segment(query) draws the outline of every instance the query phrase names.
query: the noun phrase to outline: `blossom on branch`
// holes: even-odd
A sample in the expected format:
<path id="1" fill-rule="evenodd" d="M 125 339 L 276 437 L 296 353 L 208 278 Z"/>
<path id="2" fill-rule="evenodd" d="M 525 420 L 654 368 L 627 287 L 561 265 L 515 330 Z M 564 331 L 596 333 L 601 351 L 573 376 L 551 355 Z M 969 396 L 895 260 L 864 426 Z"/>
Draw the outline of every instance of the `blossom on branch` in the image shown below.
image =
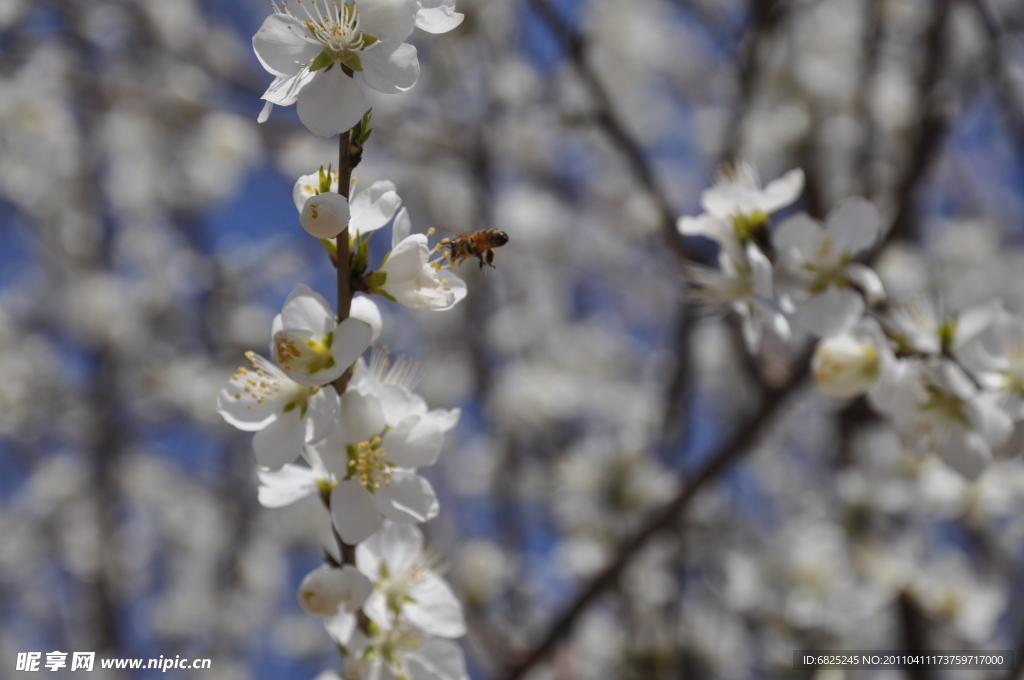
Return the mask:
<path id="1" fill-rule="evenodd" d="M 307 286 L 300 283 L 288 297 L 281 313 L 273 320 L 271 351 L 274 359 L 287 375 L 298 383 L 311 386 L 323 385 L 336 379 L 355 362 L 369 346 L 373 336 L 371 324 L 361 319 L 351 316 L 338 324 L 326 300 Z"/>
<path id="2" fill-rule="evenodd" d="M 701 206 L 705 212 L 695 217 L 685 216 L 678 219 L 677 228 L 682 235 L 700 235 L 715 241 L 725 249 L 736 250 L 736 244 L 744 244 L 754 239 L 766 227 L 771 214 L 795 202 L 803 190 L 804 174 L 801 169 L 794 169 L 762 188 L 757 170 L 749 163 L 741 161 L 733 165 L 723 165 L 715 176 L 715 184 L 701 193 Z"/>
<path id="3" fill-rule="evenodd" d="M 867 266 L 852 261 L 854 257 L 874 245 L 881 231 L 881 220 L 875 207 L 867 200 L 855 197 L 843 200 L 829 215 L 824 230 L 819 222 L 802 212 L 784 221 L 774 233 L 773 240 L 778 258 L 778 281 L 787 298 L 795 305 L 795 319 L 798 324 L 816 335 L 825 336 L 841 333 L 851 328 L 863 315 L 865 308 L 864 296 L 873 304 L 884 298 L 884 290 L 878 275 Z"/>
<path id="4" fill-rule="evenodd" d="M 252 362 L 253 370 L 241 366 L 218 395 L 218 411 L 227 422 L 242 430 L 255 432 L 253 446 L 258 465 L 270 469 L 278 469 L 296 459 L 300 454 L 304 445 L 314 443 L 326 437 L 335 426 L 339 412 L 339 398 L 333 386 L 327 385 L 322 387 L 303 385 L 293 380 L 269 360 L 251 351 L 245 355 Z"/>
<path id="5" fill-rule="evenodd" d="M 300 8 L 295 14 L 286 4 L 281 11 L 273 2 L 274 13 L 266 19 L 252 41 L 258 60 L 275 78 L 262 97 L 267 103 L 259 117 L 261 123 L 267 119 L 274 105 L 297 105 L 298 117 L 310 131 L 321 137 L 328 137 L 348 131 L 359 123 L 368 108 L 362 88 L 367 87 L 386 94 L 394 94 L 411 89 L 418 79 L 419 67 L 416 48 L 405 42 L 416 24 L 420 9 L 416 0 L 357 0 L 353 2 L 337 3 L 324 0 L 296 0 Z"/>

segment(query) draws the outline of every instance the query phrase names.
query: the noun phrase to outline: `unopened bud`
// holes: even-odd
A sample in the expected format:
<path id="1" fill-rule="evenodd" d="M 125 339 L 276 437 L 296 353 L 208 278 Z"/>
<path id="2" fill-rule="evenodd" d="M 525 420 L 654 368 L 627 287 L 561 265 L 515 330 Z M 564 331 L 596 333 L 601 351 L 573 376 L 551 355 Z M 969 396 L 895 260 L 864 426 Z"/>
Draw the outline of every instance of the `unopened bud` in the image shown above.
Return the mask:
<path id="1" fill-rule="evenodd" d="M 881 360 L 879 350 L 875 343 L 867 338 L 858 338 L 851 334 L 843 334 L 821 340 L 816 347 L 811 367 L 818 388 L 827 396 L 843 399 L 858 396 L 871 388 L 878 379 L 881 369 Z"/>
<path id="2" fill-rule="evenodd" d="M 310 197 L 305 201 L 300 217 L 300 222 L 307 232 L 316 237 L 322 239 L 334 238 L 348 227 L 350 212 L 347 199 L 340 194 L 331 192 L 314 195 Z"/>
<path id="3" fill-rule="evenodd" d="M 312 615 L 321 616 L 332 616 L 342 609 L 353 611 L 359 608 L 365 601 L 372 589 L 370 581 L 353 566 L 347 565 L 339 569 L 324 564 L 308 574 L 301 584 L 298 593 L 298 600 L 304 611 Z"/>

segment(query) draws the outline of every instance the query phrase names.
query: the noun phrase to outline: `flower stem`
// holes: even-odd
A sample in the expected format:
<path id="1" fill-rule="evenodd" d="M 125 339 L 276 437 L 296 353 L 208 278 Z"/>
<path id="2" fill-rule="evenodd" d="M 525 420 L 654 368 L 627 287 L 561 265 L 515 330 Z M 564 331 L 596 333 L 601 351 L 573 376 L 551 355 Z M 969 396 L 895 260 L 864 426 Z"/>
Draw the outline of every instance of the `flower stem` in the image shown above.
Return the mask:
<path id="1" fill-rule="evenodd" d="M 337 270 L 337 316 L 339 324 L 349 317 L 353 292 L 351 277 L 352 256 L 349 241 L 349 232 L 347 228 L 337 236 L 336 266 Z M 349 199 L 352 172 L 362 156 L 354 147 L 350 131 L 346 131 L 339 136 L 338 193 Z M 351 370 L 347 370 L 333 383 L 339 394 L 344 392 L 351 377 Z"/>
<path id="2" fill-rule="evenodd" d="M 350 281 L 351 263 L 351 255 L 349 245 L 349 233 L 347 229 L 337 236 L 337 292 L 338 296 L 337 311 L 339 323 L 349 317 L 352 295 L 352 290 Z M 350 181 L 354 165 L 351 152 L 351 137 L 350 132 L 346 131 L 339 136 L 338 193 L 349 199 Z"/>

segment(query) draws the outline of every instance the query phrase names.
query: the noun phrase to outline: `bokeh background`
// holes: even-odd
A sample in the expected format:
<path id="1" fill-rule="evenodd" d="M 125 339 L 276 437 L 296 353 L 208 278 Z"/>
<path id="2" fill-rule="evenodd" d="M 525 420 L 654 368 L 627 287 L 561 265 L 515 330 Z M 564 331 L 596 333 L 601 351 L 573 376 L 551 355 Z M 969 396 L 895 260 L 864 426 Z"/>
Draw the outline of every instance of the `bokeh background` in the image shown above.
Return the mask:
<path id="1" fill-rule="evenodd" d="M 415 313 L 384 303 L 384 343 L 421 364 L 420 390 L 434 407 L 462 407 L 464 417 L 429 476 L 441 495 L 441 516 L 424 527 L 466 609 L 470 632 L 462 641 L 474 680 L 511 678 L 519 670 L 534 680 L 844 677 L 842 672 L 792 671 L 792 649 L 1020 649 L 1023 618 L 1024 463 L 1010 455 L 971 483 L 933 458 L 911 454 L 861 400 L 838 404 L 816 393 L 799 364 L 804 344 L 772 341 L 748 358 L 733 322 L 689 303 L 683 261 L 713 262 L 713 244 L 676 235 L 675 217 L 699 212 L 699 196 L 719 162 L 745 157 L 769 180 L 796 166 L 808 176 L 798 208 L 821 217 L 842 197 L 861 194 L 874 200 L 891 227 L 876 266 L 895 299 L 923 289 L 957 310 L 994 297 L 1024 312 L 1024 4 L 1005 0 L 458 0 L 466 21 L 450 35 L 414 34 L 422 66 L 420 81 L 409 94 L 373 98 L 374 132 L 356 174 L 361 188 L 380 178 L 394 180 L 417 229 L 452 234 L 498 226 L 512 238 L 485 275 L 466 265 L 470 297 L 448 313 Z M 270 7 L 252 0 L 0 0 L 0 677 L 12 677 L 18 651 L 97 651 L 99 657 L 212 657 L 212 671 L 92 673 L 92 677 L 307 680 L 338 662 L 319 620 L 301 613 L 294 592 L 331 537 L 326 517 L 313 499 L 279 511 L 259 507 L 249 435 L 232 430 L 215 412 L 215 395 L 248 349 L 265 351 L 272 317 L 299 281 L 332 297 L 334 272 L 318 243 L 301 231 L 290 195 L 295 179 L 334 159 L 335 143 L 314 138 L 285 107 L 257 126 L 266 75 L 248 44 Z M 933 674 L 916 669 L 910 677 L 1010 677 L 1005 673 Z M 897 678 L 904 672 L 851 672 L 846 677 Z M 389 244 L 386 228 L 373 244 L 378 257 Z"/>

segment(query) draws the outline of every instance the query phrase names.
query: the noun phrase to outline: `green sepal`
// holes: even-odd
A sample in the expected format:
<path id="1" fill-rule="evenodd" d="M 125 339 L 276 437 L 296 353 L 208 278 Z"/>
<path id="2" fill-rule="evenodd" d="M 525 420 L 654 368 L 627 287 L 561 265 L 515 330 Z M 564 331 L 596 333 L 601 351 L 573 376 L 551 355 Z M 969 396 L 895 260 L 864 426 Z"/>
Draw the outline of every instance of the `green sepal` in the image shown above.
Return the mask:
<path id="1" fill-rule="evenodd" d="M 372 108 L 369 108 L 362 118 L 350 131 L 350 137 L 353 142 L 362 145 L 367 141 L 372 131 L 370 126 L 372 115 Z"/>
<path id="2" fill-rule="evenodd" d="M 286 404 L 282 410 L 283 413 L 287 413 L 293 410 L 297 407 L 298 403 L 293 401 Z"/>
<path id="3" fill-rule="evenodd" d="M 342 64 L 355 72 L 362 72 L 362 68 L 360 59 L 358 53 L 352 52 L 339 59 Z"/>
<path id="4" fill-rule="evenodd" d="M 334 262 L 337 258 L 337 245 L 335 239 L 319 239 L 325 250 Z"/>
<path id="5" fill-rule="evenodd" d="M 369 46 L 379 41 L 373 36 L 364 33 L 362 36 L 362 47 L 364 48 Z"/>
<path id="6" fill-rule="evenodd" d="M 335 62 L 335 56 L 331 51 L 324 49 L 310 64 L 309 71 L 312 72 L 329 67 Z M 341 61 L 345 64 L 345 60 Z"/>
<path id="7" fill-rule="evenodd" d="M 396 299 L 381 288 L 386 284 L 387 277 L 387 273 L 378 270 L 367 274 L 365 278 L 369 292 L 380 295 L 391 301 L 396 301 Z"/>
<path id="8" fill-rule="evenodd" d="M 323 166 L 321 164 L 319 171 L 319 193 L 327 193 L 331 191 L 332 177 L 333 173 L 331 164 L 329 164 L 325 173 Z"/>

